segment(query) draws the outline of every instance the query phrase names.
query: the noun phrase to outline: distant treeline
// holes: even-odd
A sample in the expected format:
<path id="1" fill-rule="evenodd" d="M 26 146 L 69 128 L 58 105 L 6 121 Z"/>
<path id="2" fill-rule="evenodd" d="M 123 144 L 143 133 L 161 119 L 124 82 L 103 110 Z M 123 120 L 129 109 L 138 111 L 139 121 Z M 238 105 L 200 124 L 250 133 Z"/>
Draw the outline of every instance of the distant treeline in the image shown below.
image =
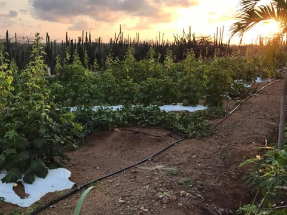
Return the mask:
<path id="1" fill-rule="evenodd" d="M 113 57 L 117 57 L 122 61 L 130 45 L 133 46 L 135 51 L 135 58 L 138 60 L 145 58 L 150 48 L 153 47 L 160 62 L 163 62 L 166 54 L 168 50 L 171 50 L 175 58 L 175 63 L 184 59 L 188 50 L 193 49 L 196 57 L 212 57 L 216 54 L 218 56 L 228 55 L 232 52 L 232 48 L 230 46 L 230 41 L 223 43 L 224 27 L 219 29 L 218 28 L 213 38 L 209 36 L 204 36 L 196 37 L 196 35 L 191 33 L 191 28 L 189 28 L 189 32 L 187 33 L 183 30 L 182 36 L 174 35 L 174 41 L 169 41 L 164 39 L 164 34 L 159 33 L 159 35 L 156 40 L 144 41 L 140 41 L 140 35 L 138 32 L 135 38 L 128 37 L 124 39 L 124 35 L 121 29 L 109 43 L 103 43 L 102 38 L 92 39 L 91 33 L 86 32 L 82 32 L 82 36 L 77 39 L 70 39 L 67 32 L 66 35 L 66 39 L 61 42 L 52 41 L 48 33 L 45 36 L 45 40 L 44 44 L 46 55 L 44 59 L 53 72 L 53 69 L 56 63 L 56 57 L 58 56 L 65 57 L 66 49 L 69 47 L 71 54 L 71 62 L 76 51 L 79 55 L 81 60 L 84 64 L 84 60 L 85 52 L 89 59 L 90 70 L 96 59 L 100 67 L 105 67 L 105 62 L 108 55 L 112 54 Z M 16 33 L 14 37 L 9 36 L 8 30 L 6 33 L 6 38 L 2 41 L 4 42 L 5 50 L 8 54 L 7 58 L 10 60 L 14 59 L 19 68 L 21 69 L 29 62 L 30 54 L 34 40 L 32 39 L 18 39 Z"/>

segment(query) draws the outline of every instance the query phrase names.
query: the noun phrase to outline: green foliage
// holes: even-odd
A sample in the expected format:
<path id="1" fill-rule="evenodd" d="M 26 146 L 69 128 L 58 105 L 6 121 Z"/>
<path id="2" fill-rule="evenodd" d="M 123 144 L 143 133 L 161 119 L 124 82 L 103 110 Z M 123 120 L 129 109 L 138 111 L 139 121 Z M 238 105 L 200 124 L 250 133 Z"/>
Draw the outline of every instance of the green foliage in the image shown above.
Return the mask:
<path id="1" fill-rule="evenodd" d="M 123 61 L 109 55 L 106 62 L 106 69 L 100 71 L 96 60 L 94 67 L 96 72 L 92 72 L 84 65 L 82 65 L 77 53 L 75 53 L 72 59 L 68 48 L 65 59 L 61 59 L 57 56 L 56 73 L 56 78 L 49 80 L 51 87 L 52 93 L 55 97 L 55 102 L 59 105 L 65 106 L 88 105 L 99 105 L 108 104 L 112 105 L 125 104 L 141 104 L 147 106 L 151 104 L 163 104 L 180 103 L 184 101 L 185 105 L 196 106 L 200 99 L 206 99 L 207 106 L 222 106 L 222 101 L 228 93 L 232 97 L 246 97 L 253 91 L 245 87 L 244 84 L 249 83 L 262 75 L 260 68 L 260 56 L 249 57 L 247 54 L 244 58 L 239 53 L 235 53 L 230 57 L 226 57 L 210 59 L 201 58 L 197 60 L 193 51 L 189 49 L 185 59 L 181 62 L 175 63 L 172 52 L 168 50 L 162 65 L 156 57 L 153 47 L 148 52 L 147 58 L 140 61 L 135 60 L 133 47 L 130 47 L 127 52 Z M 243 80 L 237 82 L 234 80 Z"/>
<path id="2" fill-rule="evenodd" d="M 183 179 L 179 182 L 182 184 L 186 186 L 190 186 L 188 187 L 194 186 L 194 182 L 193 182 L 189 179 Z"/>
<path id="3" fill-rule="evenodd" d="M 179 174 L 179 170 L 176 168 L 170 170 L 170 174 L 175 176 Z"/>
<path id="4" fill-rule="evenodd" d="M 254 165 L 253 169 L 244 176 L 244 178 L 248 184 L 258 190 L 263 197 L 260 204 L 264 209 L 260 210 L 260 214 L 285 214 L 280 211 L 274 209 L 274 206 L 278 205 L 281 201 L 280 199 L 285 198 L 286 194 L 283 189 L 287 184 L 287 175 L 286 171 L 287 165 L 287 151 L 285 150 L 277 151 L 279 150 L 268 150 L 262 157 L 258 155 L 256 158 L 249 159 L 239 165 L 240 168 L 248 164 L 253 163 Z M 257 203 L 251 205 L 247 205 L 239 209 L 239 214 L 255 214 L 258 208 Z"/>
<path id="5" fill-rule="evenodd" d="M 110 194 L 110 193 L 104 190 L 99 187 L 95 186 L 92 186 L 88 188 L 81 196 L 76 207 L 75 212 L 74 210 L 74 215 L 79 215 L 84 201 L 87 196 L 91 190 L 96 189 L 98 189 L 108 194 Z"/>
<path id="6" fill-rule="evenodd" d="M 112 130 L 114 128 L 120 126 L 134 125 L 145 126 L 158 126 L 173 130 L 186 136 L 197 138 L 202 136 L 206 136 L 212 132 L 212 128 L 208 120 L 224 115 L 223 109 L 214 108 L 206 109 L 208 110 L 192 113 L 177 113 L 161 111 L 157 106 L 151 106 L 147 107 L 141 106 L 127 106 L 117 111 L 107 108 L 99 108 L 98 110 L 94 110 L 85 108 L 78 108 L 75 113 L 75 121 L 81 124 L 82 129 L 82 136 L 104 129 Z"/>
<path id="7" fill-rule="evenodd" d="M 231 88 L 228 93 L 228 94 L 231 99 L 238 98 L 245 98 L 252 94 L 256 92 L 257 89 L 256 88 L 246 87 L 247 83 L 248 82 L 240 81 L 234 81 L 232 85 L 231 84 Z"/>
<path id="8" fill-rule="evenodd" d="M 257 210 L 257 206 L 256 205 L 252 205 L 249 204 L 245 205 L 244 206 L 239 208 L 236 212 L 238 213 L 236 214 L 244 214 L 248 215 L 247 214 L 251 215 L 255 214 Z"/>
<path id="9" fill-rule="evenodd" d="M 6 108 L 5 107 L 8 102 L 10 97 L 12 96 L 12 92 L 14 89 L 12 85 L 13 78 L 11 69 L 9 69 L 9 61 L 5 59 L 5 57 L 3 54 L 4 45 L 1 42 L 0 44 L 0 111 L 1 111 Z"/>
<path id="10" fill-rule="evenodd" d="M 81 208 L 86 197 L 90 191 L 98 187 L 93 186 L 91 187 L 89 187 L 81 196 L 76 207 L 75 212 L 74 210 L 74 215 L 79 215 L 81 210 Z"/>
<path id="11" fill-rule="evenodd" d="M 201 69 L 203 73 L 203 83 L 206 99 L 206 104 L 209 106 L 221 106 L 224 95 L 227 93 L 230 88 L 232 82 L 231 73 L 230 71 L 223 69 L 217 60 L 218 59 L 214 59 L 209 65 L 207 64 L 202 65 Z"/>
<path id="12" fill-rule="evenodd" d="M 138 61 L 134 58 L 135 51 L 131 46 L 122 61 L 109 55 L 106 62 L 106 70 L 100 70 L 97 60 L 94 62 L 93 71 L 89 70 L 91 66 L 86 53 L 81 61 L 77 53 L 71 54 L 69 49 L 66 50 L 66 55 L 63 59 L 58 56 L 56 62 L 55 71 L 56 75 L 52 78 L 46 76 L 47 67 L 43 60 L 44 52 L 40 43 L 41 39 L 37 33 L 36 41 L 30 56 L 31 61 L 24 69 L 20 71 L 13 60 L 10 62 L 4 59 L 3 44 L 0 44 L 0 169 L 5 169 L 8 173 L 2 182 L 15 182 L 24 175 L 24 181 L 32 184 L 36 176 L 44 178 L 48 174 L 48 169 L 55 168 L 69 160 L 64 150 L 74 148 L 88 134 L 105 129 L 112 129 L 116 126 L 134 125 L 145 126 L 158 126 L 173 130 L 188 137 L 196 138 L 210 134 L 213 130 L 208 120 L 223 115 L 223 108 L 211 108 L 207 110 L 194 113 L 170 113 L 162 111 L 152 104 L 168 104 L 182 102 L 186 105 L 196 106 L 200 99 L 204 99 L 209 107 L 222 105 L 222 99 L 230 93 L 247 96 L 244 86 L 234 84 L 238 78 L 246 81 L 255 79 L 258 74 L 252 71 L 257 65 L 257 58 L 234 56 L 230 58 L 222 58 L 209 59 L 201 57 L 197 61 L 193 51 L 189 50 L 184 61 L 175 63 L 172 51 L 168 51 L 164 57 L 156 56 L 154 49 L 150 49 L 146 59 Z M 90 107 L 104 104 L 116 105 L 121 104 L 126 105 L 123 109 L 116 111 L 106 108 L 101 108 L 95 111 Z M 75 113 L 71 113 L 69 107 L 75 107 L 79 106 Z M 243 74 L 239 73 L 237 62 L 244 70 Z M 164 59 L 164 63 L 160 63 L 160 59 Z"/>
<path id="13" fill-rule="evenodd" d="M 47 81 L 44 76 L 46 69 L 42 56 L 45 54 L 40 44 L 40 38 L 38 34 L 36 36 L 36 43 L 32 51 L 30 63 L 19 73 L 16 71 L 8 71 L 7 75 L 12 74 L 16 76 L 6 80 L 17 80 L 16 83 L 8 83 L 9 85 L 16 84 L 14 92 L 5 82 L 1 84 L 1 89 L 10 90 L 9 95 L 3 91 L 3 95 L 8 95 L 8 101 L 1 101 L 0 124 L 0 150 L 1 154 L 0 161 L 0 169 L 4 169 L 8 172 L 5 178 L 1 182 L 17 182 L 22 176 L 24 172 L 24 181 L 28 183 L 33 183 L 35 174 L 42 178 L 46 177 L 49 168 L 59 166 L 58 161 L 54 158 L 58 157 L 61 162 L 68 160 L 67 156 L 63 153 L 63 145 L 74 143 L 73 136 L 77 134 L 77 131 L 82 129 L 76 123 L 72 122 L 73 114 L 69 113 L 65 114 L 55 109 L 55 105 L 51 96 Z M 8 69 L 3 63 L 1 69 Z"/>
<path id="14" fill-rule="evenodd" d="M 281 68 L 286 67 L 287 57 L 287 53 L 283 50 L 281 50 L 277 53 L 276 58 L 276 68 L 279 69 L 283 69 Z"/>
<path id="15" fill-rule="evenodd" d="M 51 80 L 51 85 L 52 93 L 55 97 L 55 103 L 70 106 L 81 104 L 89 104 L 96 99 L 95 95 L 99 94 L 98 93 L 96 76 L 92 72 L 88 70 L 83 66 L 77 53 L 74 54 L 72 63 L 70 65 L 70 52 L 68 48 L 66 52 L 66 57 L 63 61 L 59 58 L 61 57 L 57 57 L 56 72 L 56 78 Z"/>

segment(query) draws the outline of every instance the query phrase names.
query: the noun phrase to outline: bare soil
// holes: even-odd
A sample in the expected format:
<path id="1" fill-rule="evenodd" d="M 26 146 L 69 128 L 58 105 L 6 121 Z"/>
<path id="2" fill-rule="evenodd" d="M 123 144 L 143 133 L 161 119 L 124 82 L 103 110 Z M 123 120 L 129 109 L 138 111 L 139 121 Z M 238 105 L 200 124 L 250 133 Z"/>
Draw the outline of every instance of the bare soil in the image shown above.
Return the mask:
<path id="1" fill-rule="evenodd" d="M 97 185 L 111 194 L 98 190 L 92 190 L 85 200 L 81 214 L 90 215 L 148 214 L 169 215 L 234 214 L 239 206 L 251 202 L 251 192 L 242 179 L 243 174 L 251 167 L 237 168 L 241 162 L 260 153 L 256 147 L 264 145 L 267 138 L 271 144 L 272 135 L 277 135 L 282 85 L 282 81 L 278 81 L 261 92 L 248 100 L 232 115 L 217 127 L 215 134 L 207 138 L 197 139 L 186 139 L 155 158 L 139 166 L 102 181 Z M 77 186 L 110 173 L 137 162 L 160 150 L 175 140 L 173 137 L 155 137 L 134 132 L 124 130 L 117 132 L 102 132 L 89 138 L 86 144 L 77 150 L 69 153 L 71 160 L 65 167 L 72 172 L 71 179 Z M 64 215 L 73 213 L 82 191 L 66 199 L 39 214 L 52 215 L 57 214 Z M 131 129 L 157 135 L 162 135 L 170 133 L 170 131 L 157 128 L 147 128 L 129 127 Z M 44 196 L 34 208 L 45 203 L 67 192 L 53 193 Z M 8 214 L 18 207 L 5 203 L 0 203 L 0 210 Z M 227 109 L 234 107 L 235 103 L 231 101 L 225 104 Z"/>

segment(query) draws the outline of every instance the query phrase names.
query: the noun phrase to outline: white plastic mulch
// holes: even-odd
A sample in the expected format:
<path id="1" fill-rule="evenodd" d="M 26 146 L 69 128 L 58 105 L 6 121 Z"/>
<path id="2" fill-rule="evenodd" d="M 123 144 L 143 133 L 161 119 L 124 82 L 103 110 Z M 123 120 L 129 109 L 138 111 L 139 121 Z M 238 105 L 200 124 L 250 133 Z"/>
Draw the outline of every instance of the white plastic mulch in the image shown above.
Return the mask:
<path id="1" fill-rule="evenodd" d="M 267 79 L 263 79 L 259 77 L 257 77 L 257 78 L 253 83 L 262 83 L 271 81 L 271 79 L 265 78 Z M 245 84 L 244 86 L 248 88 L 250 88 L 252 85 L 252 83 L 250 84 Z"/>
<path id="2" fill-rule="evenodd" d="M 206 110 L 207 108 L 207 107 L 202 105 L 198 105 L 194 107 L 190 106 L 174 105 L 166 105 L 158 107 L 162 110 L 167 111 L 165 112 L 176 111 L 184 111 L 195 112 L 201 110 Z"/>
<path id="3" fill-rule="evenodd" d="M 202 105 L 198 105 L 193 107 L 191 106 L 185 106 L 178 104 L 176 105 L 169 105 L 159 106 L 160 109 L 167 112 L 174 111 L 186 111 L 193 112 L 201 110 L 203 110 L 207 109 L 207 107 Z M 106 108 L 110 108 L 114 110 L 121 109 L 124 107 L 121 105 L 117 105 L 119 106 L 97 106 L 93 107 L 94 112 L 95 111 L 101 107 Z M 72 112 L 76 111 L 77 107 L 72 107 L 71 109 L 71 113 Z"/>
<path id="4" fill-rule="evenodd" d="M 259 77 L 258 77 L 255 82 L 255 83 L 259 83 L 268 82 L 272 80 L 267 78 L 265 79 L 263 79 Z"/>
<path id="5" fill-rule="evenodd" d="M 48 193 L 70 189 L 75 185 L 69 179 L 71 172 L 66 169 L 62 168 L 57 168 L 59 169 L 49 170 L 47 177 L 44 179 L 35 176 L 35 180 L 32 184 L 28 184 L 21 180 L 20 180 L 24 186 L 25 192 L 29 197 L 22 199 L 15 193 L 13 189 L 14 183 L 1 183 L 1 179 L 5 177 L 6 172 L 0 172 L 0 193 L 0 197 L 3 197 L 5 202 L 17 205 L 21 207 L 29 207 L 33 204 L 40 200 L 42 197 Z"/>

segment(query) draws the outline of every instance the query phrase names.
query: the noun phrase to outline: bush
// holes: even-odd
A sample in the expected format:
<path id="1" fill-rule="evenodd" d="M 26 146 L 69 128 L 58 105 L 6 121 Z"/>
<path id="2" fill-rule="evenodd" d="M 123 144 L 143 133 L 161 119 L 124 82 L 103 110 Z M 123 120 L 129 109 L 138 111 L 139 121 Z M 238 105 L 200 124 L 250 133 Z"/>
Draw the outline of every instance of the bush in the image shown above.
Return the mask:
<path id="1" fill-rule="evenodd" d="M 81 128 L 79 124 L 72 122 L 73 117 L 73 113 L 65 113 L 57 112 L 51 98 L 50 91 L 47 85 L 47 81 L 44 77 L 46 66 L 43 62 L 42 57 L 43 53 L 42 48 L 39 43 L 40 39 L 39 35 L 36 35 L 37 42 L 32 51 L 32 60 L 20 74 L 18 80 L 20 80 L 17 87 L 17 91 L 12 91 L 13 89 L 6 87 L 10 91 L 4 95 L 9 95 L 6 102 L 1 101 L 1 105 L 6 107 L 0 111 L 1 118 L 0 127 L 0 169 L 4 169 L 8 172 L 1 182 L 15 182 L 22 178 L 22 173 L 24 173 L 24 182 L 31 183 L 35 180 L 34 175 L 44 178 L 48 172 L 47 168 L 51 168 L 61 165 L 55 158 L 58 157 L 60 162 L 68 160 L 67 156 L 63 153 L 63 147 L 64 145 L 73 143 L 73 135 L 77 135 Z M 1 83 L 1 89 L 11 82 Z M 2 72 L 8 69 L 2 65 Z"/>
<path id="2" fill-rule="evenodd" d="M 204 94 L 206 98 L 206 105 L 209 106 L 222 106 L 222 101 L 224 97 L 228 92 L 230 90 L 232 81 L 231 72 L 228 70 L 222 68 L 217 60 L 218 59 L 216 59 L 209 64 L 210 65 L 206 64 L 202 65 L 200 69 L 202 70 L 203 74 L 203 78 Z"/>

